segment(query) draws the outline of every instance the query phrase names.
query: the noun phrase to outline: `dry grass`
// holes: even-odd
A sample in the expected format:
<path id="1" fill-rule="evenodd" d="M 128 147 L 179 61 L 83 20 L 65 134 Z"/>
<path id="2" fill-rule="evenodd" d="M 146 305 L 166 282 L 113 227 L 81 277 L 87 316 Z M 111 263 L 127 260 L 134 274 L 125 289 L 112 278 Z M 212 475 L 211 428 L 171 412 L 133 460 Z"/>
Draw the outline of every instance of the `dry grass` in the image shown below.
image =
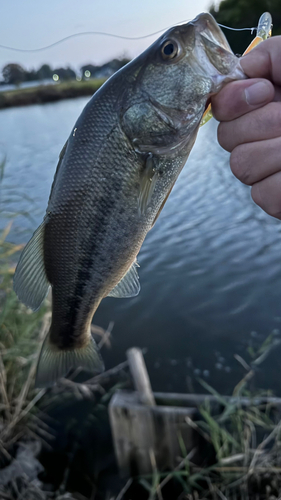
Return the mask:
<path id="1" fill-rule="evenodd" d="M 271 394 L 256 390 L 253 394 L 248 389 L 248 385 L 255 376 L 257 366 L 261 364 L 276 343 L 274 335 L 270 335 L 263 344 L 253 353 L 253 358 L 250 364 L 239 356 L 239 361 L 244 367 L 246 372 L 244 377 L 236 386 L 233 391 L 233 397 L 228 398 L 222 396 L 205 382 L 201 380 L 202 385 L 217 401 L 222 411 L 214 413 L 214 409 L 208 400 L 199 408 L 201 417 L 196 423 L 187 417 L 186 423 L 198 433 L 215 452 L 215 465 L 198 466 L 193 460 L 196 450 L 186 453 L 184 444 L 179 436 L 182 454 L 179 458 L 179 464 L 172 472 L 160 473 L 153 465 L 154 475 L 138 478 L 140 483 L 148 493 L 148 499 L 166 500 L 166 488 L 169 483 L 180 485 L 181 493 L 176 495 L 173 499 L 184 500 L 239 500 L 275 500 L 281 498 L 281 407 L 280 400 L 275 404 Z"/>
<path id="2" fill-rule="evenodd" d="M 18 214 L 9 211 L 9 216 L 11 220 L 0 234 L 0 465 L 10 460 L 10 454 L 15 443 L 24 435 L 33 435 L 40 427 L 38 417 L 31 411 L 42 394 L 34 391 L 33 382 L 38 348 L 49 326 L 50 316 L 50 306 L 47 301 L 38 312 L 33 313 L 19 302 L 13 290 L 13 277 L 15 269 L 15 263 L 24 245 L 16 245 L 8 241 L 13 222 Z M 0 215 L 6 218 L 9 207 L 9 202 L 14 196 L 15 188 L 3 187 L 2 182 L 4 175 L 5 158 L 0 164 Z M 31 419 L 27 419 L 28 414 L 32 415 Z"/>
<path id="3" fill-rule="evenodd" d="M 139 478 L 138 481 L 144 489 L 143 498 L 162 500 L 167 498 L 165 491 L 170 482 L 179 483 L 182 492 L 175 498 L 190 500 L 249 499 L 270 500 L 277 499 L 281 488 L 281 423 L 273 417 L 271 404 L 257 404 L 254 398 L 265 396 L 264 392 L 250 393 L 248 389 L 249 382 L 253 380 L 257 368 L 266 357 L 276 342 L 272 334 L 259 349 L 251 353 L 253 358 L 250 364 L 241 358 L 237 359 L 245 369 L 245 376 L 233 391 L 236 401 L 221 396 L 205 382 L 201 381 L 206 390 L 214 396 L 222 407 L 222 412 L 214 417 L 210 404 L 206 402 L 200 409 L 201 418 L 199 422 L 187 421 L 215 450 L 216 463 L 210 467 L 200 467 L 192 462 L 194 451 L 189 454 L 185 453 L 184 444 L 181 443 L 182 455 L 175 470 L 164 473 L 157 471 L 155 460 L 151 457 L 154 472 L 151 476 Z M 14 271 L 13 259 L 22 247 L 6 242 L 12 225 L 10 223 L 0 236 L 0 455 L 2 464 L 10 462 L 13 445 L 21 439 L 28 437 L 51 440 L 48 427 L 40 418 L 36 405 L 46 390 L 36 391 L 33 386 L 34 375 L 37 357 L 42 341 L 48 330 L 51 316 L 48 302 L 36 313 L 31 313 L 27 308 L 20 304 L 12 289 L 12 278 Z M 60 401 L 69 394 L 75 395 L 77 400 L 92 398 L 97 392 L 102 395 L 103 405 L 107 404 L 111 394 L 105 393 L 99 377 L 95 377 L 86 384 L 76 384 L 70 379 L 62 381 L 53 392 L 49 403 Z M 93 333 L 101 338 L 100 345 L 110 346 L 110 338 L 113 325 L 111 322 L 106 331 L 93 325 Z M 129 480 L 116 498 L 121 500 L 134 491 L 135 481 Z M 249 404 L 244 406 L 241 397 L 249 397 Z M 106 374 L 109 378 L 117 373 L 115 369 Z"/>
<path id="4" fill-rule="evenodd" d="M 51 318 L 50 301 L 46 300 L 40 309 L 35 313 L 20 303 L 13 290 L 13 277 L 15 269 L 15 264 L 24 245 L 15 245 L 8 241 L 13 222 L 18 214 L 9 212 L 11 220 L 0 234 L 0 466 L 10 460 L 10 453 L 15 443 L 23 437 L 36 437 L 40 434 L 40 438 L 49 437 L 46 425 L 41 422 L 36 405 L 46 391 L 39 391 L 34 389 L 34 377 L 38 355 L 44 338 L 49 328 Z M 6 210 L 15 192 L 15 188 L 3 187 L 2 182 L 4 175 L 5 158 L 0 164 L 0 215 L 7 216 Z M 101 339 L 98 345 L 110 347 L 110 340 L 113 323 L 111 322 L 106 330 L 93 326 L 93 333 Z M 88 392 L 92 387 L 81 386 L 81 391 Z M 64 382 L 70 385 L 72 381 Z M 95 86 L 101 83 L 95 82 Z M 72 387 L 78 386 L 73 383 Z"/>
<path id="5" fill-rule="evenodd" d="M 201 381 L 207 391 L 211 393 L 221 405 L 222 410 L 218 415 L 214 415 L 210 404 L 206 402 L 200 409 L 201 418 L 197 423 L 187 419 L 186 425 L 192 426 L 214 450 L 217 462 L 211 466 L 200 467 L 193 462 L 195 450 L 188 454 L 181 442 L 182 455 L 179 459 L 179 464 L 174 470 L 163 473 L 157 470 L 155 458 L 151 456 L 153 475 L 128 481 L 115 499 L 135 498 L 134 489 L 137 483 L 143 487 L 143 498 L 165 500 L 172 497 L 166 494 L 167 488 L 172 484 L 177 484 L 176 491 L 180 488 L 181 492 L 172 498 L 179 500 L 275 500 L 281 497 L 281 421 L 274 414 L 272 404 L 263 403 L 257 404 L 257 397 L 266 396 L 264 392 L 258 391 L 251 393 L 248 388 L 250 382 L 254 379 L 257 368 L 276 345 L 277 339 L 271 334 L 260 348 L 249 351 L 252 360 L 249 364 L 239 356 L 235 356 L 237 360 L 245 369 L 245 376 L 232 392 L 236 400 L 224 398 L 205 382 Z M 50 324 L 50 306 L 47 301 L 37 313 L 32 313 L 19 302 L 12 289 L 12 280 L 18 253 L 22 249 L 22 245 L 13 245 L 7 241 L 12 225 L 12 221 L 0 235 L 0 467 L 11 462 L 14 444 L 29 437 L 49 440 L 51 436 L 47 426 L 41 419 L 36 405 L 46 391 L 35 390 L 33 384 L 35 368 L 39 349 Z M 86 384 L 77 384 L 68 379 L 59 384 L 52 393 L 49 405 L 59 402 L 69 394 L 75 395 L 77 400 L 93 398 L 96 393 L 102 394 L 101 403 L 105 409 L 112 394 L 118 385 L 106 393 L 103 388 L 103 382 L 115 377 L 117 372 L 126 367 L 126 362 L 119 367 L 91 380 Z M 100 344 L 110 347 L 110 340 L 113 323 L 110 323 L 106 331 L 98 327 L 92 328 L 94 334 L 101 337 Z M 26 488 L 28 497 L 21 495 L 16 498 L 46 498 L 35 485 L 32 492 Z M 14 498 L 8 493 L 1 492 L 2 498 Z M 0 166 L 0 183 L 3 176 L 3 162 Z M 247 396 L 250 404 L 245 405 L 241 398 Z"/>
<path id="6" fill-rule="evenodd" d="M 0 451 L 8 458 L 9 451 L 14 443 L 20 439 L 23 433 L 26 433 L 26 416 L 34 406 L 41 394 L 33 391 L 33 377 L 35 369 L 38 347 L 48 328 L 50 319 L 49 304 L 44 305 L 41 310 L 33 314 L 24 306 L 20 304 L 12 289 L 12 279 L 14 271 L 13 258 L 22 247 L 21 245 L 14 245 L 5 241 L 12 226 L 11 222 L 0 236 L 0 369 Z M 30 431 L 32 434 L 32 423 L 30 422 Z"/>

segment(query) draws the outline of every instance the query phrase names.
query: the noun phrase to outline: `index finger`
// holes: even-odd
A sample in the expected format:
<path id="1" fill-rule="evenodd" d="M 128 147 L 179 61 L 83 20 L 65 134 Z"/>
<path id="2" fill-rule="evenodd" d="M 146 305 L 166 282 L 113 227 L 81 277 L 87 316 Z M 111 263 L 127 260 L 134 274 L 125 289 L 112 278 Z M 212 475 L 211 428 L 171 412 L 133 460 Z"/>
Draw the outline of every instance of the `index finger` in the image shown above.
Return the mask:
<path id="1" fill-rule="evenodd" d="M 265 78 L 277 85 L 281 85 L 281 36 L 275 36 L 264 41 L 240 59 L 241 66 L 247 76 L 251 78 Z"/>

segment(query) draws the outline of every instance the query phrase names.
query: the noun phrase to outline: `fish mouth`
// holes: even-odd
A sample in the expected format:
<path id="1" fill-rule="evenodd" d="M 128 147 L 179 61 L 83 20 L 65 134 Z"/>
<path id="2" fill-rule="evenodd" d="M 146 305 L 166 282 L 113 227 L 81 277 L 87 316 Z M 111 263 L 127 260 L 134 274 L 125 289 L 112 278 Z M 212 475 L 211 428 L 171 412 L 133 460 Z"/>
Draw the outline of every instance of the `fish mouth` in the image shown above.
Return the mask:
<path id="1" fill-rule="evenodd" d="M 199 14 L 190 24 L 194 26 L 197 51 L 197 59 L 201 67 L 214 83 L 213 92 L 215 93 L 220 90 L 221 86 L 228 81 L 244 79 L 245 75 L 240 66 L 239 60 L 233 53 L 224 34 L 211 14 L 207 13 Z"/>
<path id="2" fill-rule="evenodd" d="M 233 53 L 224 34 L 220 28 L 216 21 L 211 14 L 207 13 L 202 13 L 197 16 L 194 20 L 189 23 L 194 26 L 197 33 L 199 33 L 202 40 L 206 39 L 210 42 L 226 50 L 227 51 Z"/>

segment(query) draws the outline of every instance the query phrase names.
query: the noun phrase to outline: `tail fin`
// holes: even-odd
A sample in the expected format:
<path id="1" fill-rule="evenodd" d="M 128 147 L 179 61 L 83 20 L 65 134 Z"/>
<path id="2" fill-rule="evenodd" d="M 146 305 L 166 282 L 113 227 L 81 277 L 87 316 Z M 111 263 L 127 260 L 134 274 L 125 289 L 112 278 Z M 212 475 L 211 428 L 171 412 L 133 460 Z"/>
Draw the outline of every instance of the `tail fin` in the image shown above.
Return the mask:
<path id="1" fill-rule="evenodd" d="M 44 341 L 39 358 L 37 366 L 36 379 L 35 383 L 36 387 L 51 387 L 59 379 L 67 375 L 70 369 L 80 367 L 91 373 L 98 374 L 104 370 L 104 364 L 98 349 L 98 346 L 90 334 L 89 337 L 88 342 L 85 346 L 71 350 L 62 350 L 53 345 L 50 340 L 50 334 L 49 332 Z"/>

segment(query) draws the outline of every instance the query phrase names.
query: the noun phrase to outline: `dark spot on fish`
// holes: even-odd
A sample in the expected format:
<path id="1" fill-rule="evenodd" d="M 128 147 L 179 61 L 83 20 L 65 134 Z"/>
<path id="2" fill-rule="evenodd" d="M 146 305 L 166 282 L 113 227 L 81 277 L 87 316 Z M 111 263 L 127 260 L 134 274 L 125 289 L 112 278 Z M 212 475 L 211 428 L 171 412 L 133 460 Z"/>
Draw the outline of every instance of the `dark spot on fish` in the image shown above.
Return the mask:
<path id="1" fill-rule="evenodd" d="M 91 280 L 92 270 L 95 265 L 95 262 L 101 261 L 105 262 L 106 256 L 101 255 L 101 237 L 106 231 L 106 221 L 116 202 L 116 198 L 114 190 L 111 192 L 111 196 L 101 197 L 99 201 L 99 209 L 93 223 L 89 229 L 90 236 L 87 237 L 87 251 L 85 252 L 80 260 L 80 267 L 77 274 L 76 286 L 73 295 L 67 302 L 68 310 L 68 322 L 74 330 L 77 322 L 77 315 L 81 308 L 82 303 L 86 288 Z M 98 288 L 102 285 L 102 280 L 97 278 L 95 283 L 96 287 L 95 293 L 98 293 Z M 112 265 L 108 265 L 108 271 L 112 271 Z M 116 186 L 119 185 L 116 181 Z"/>
<path id="2" fill-rule="evenodd" d="M 76 333 L 73 328 L 71 329 L 68 327 L 62 327 L 60 330 L 59 334 L 56 338 L 55 340 L 55 344 L 57 348 L 65 351 L 67 350 L 71 350 L 79 348 L 82 348 L 87 340 L 87 337 L 79 332 L 79 334 Z"/>

